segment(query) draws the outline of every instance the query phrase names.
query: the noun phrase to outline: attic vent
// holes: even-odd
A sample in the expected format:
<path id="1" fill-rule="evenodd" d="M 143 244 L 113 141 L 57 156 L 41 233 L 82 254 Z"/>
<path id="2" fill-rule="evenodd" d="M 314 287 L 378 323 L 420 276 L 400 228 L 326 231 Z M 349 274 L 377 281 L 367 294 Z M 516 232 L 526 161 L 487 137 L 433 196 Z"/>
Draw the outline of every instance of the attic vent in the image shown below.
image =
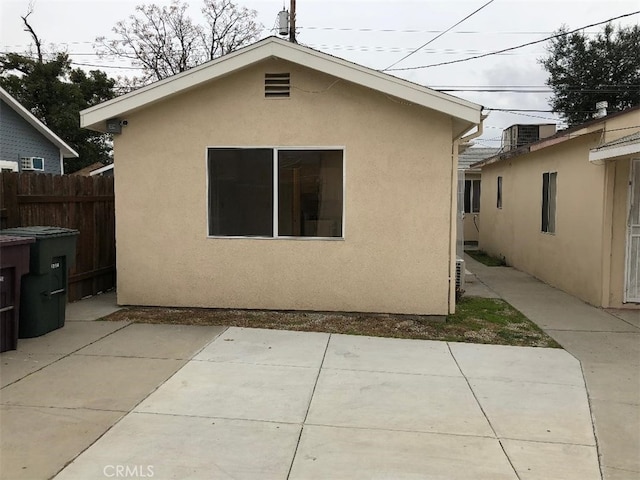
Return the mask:
<path id="1" fill-rule="evenodd" d="M 290 73 L 265 73 L 265 97 L 290 97 Z"/>

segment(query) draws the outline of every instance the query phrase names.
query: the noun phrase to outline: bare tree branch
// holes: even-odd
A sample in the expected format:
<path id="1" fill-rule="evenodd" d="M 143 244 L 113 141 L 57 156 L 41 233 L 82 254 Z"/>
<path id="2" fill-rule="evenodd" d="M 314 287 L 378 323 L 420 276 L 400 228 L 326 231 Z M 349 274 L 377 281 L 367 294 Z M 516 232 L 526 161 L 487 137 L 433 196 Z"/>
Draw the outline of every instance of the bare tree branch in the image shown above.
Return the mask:
<path id="1" fill-rule="evenodd" d="M 36 50 L 39 63 L 43 63 L 43 57 L 41 47 L 41 42 L 39 38 L 27 20 L 29 16 L 33 13 L 34 9 L 33 3 L 30 1 L 28 11 L 26 15 L 21 17 L 25 26 L 24 31 L 28 32 L 32 37 L 36 47 Z"/>
<path id="2" fill-rule="evenodd" d="M 125 20 L 118 22 L 112 30 L 116 39 L 96 38 L 96 50 L 101 56 L 113 55 L 130 60 L 135 65 L 143 68 L 143 76 L 127 84 L 146 84 L 181 72 L 239 48 L 258 39 L 263 26 L 256 22 L 257 12 L 236 6 L 232 0 L 205 0 L 202 9 L 205 19 L 205 25 L 195 24 L 187 14 L 188 5 L 185 0 L 174 0 L 170 6 L 161 7 L 154 4 L 137 6 L 135 13 Z"/>

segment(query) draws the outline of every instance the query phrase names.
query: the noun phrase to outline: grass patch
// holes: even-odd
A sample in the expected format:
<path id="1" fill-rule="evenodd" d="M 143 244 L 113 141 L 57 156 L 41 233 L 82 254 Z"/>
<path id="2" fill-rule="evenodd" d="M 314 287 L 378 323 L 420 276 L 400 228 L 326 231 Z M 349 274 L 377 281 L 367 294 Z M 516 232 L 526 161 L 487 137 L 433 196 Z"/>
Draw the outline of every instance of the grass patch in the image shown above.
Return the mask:
<path id="1" fill-rule="evenodd" d="M 494 257 L 489 255 L 485 252 L 481 250 L 465 250 L 465 253 L 479 262 L 487 266 L 505 266 L 506 262 L 502 259 Z"/>
<path id="2" fill-rule="evenodd" d="M 103 320 L 188 325 L 214 325 L 321 332 L 400 338 L 539 347 L 560 347 L 555 341 L 504 300 L 472 297 L 465 297 L 459 302 L 456 314 L 448 316 L 445 321 L 437 320 L 432 317 L 412 315 L 318 312 L 272 311 L 157 307 L 132 307 L 123 309 L 108 316 Z"/>

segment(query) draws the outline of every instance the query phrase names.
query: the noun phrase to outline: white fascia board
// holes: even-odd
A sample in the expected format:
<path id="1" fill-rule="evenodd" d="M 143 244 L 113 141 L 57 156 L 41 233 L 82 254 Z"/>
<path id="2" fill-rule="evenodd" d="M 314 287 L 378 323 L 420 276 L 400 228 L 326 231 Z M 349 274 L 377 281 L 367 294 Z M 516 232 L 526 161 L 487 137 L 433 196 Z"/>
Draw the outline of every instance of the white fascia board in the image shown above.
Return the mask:
<path id="1" fill-rule="evenodd" d="M 589 162 L 596 164 L 603 164 L 607 160 L 621 157 L 634 155 L 640 153 L 640 142 L 635 142 L 630 144 L 607 148 L 595 149 L 590 150 L 589 155 Z"/>
<path id="2" fill-rule="evenodd" d="M 59 148 L 63 158 L 75 158 L 79 157 L 79 154 L 45 125 L 15 99 L 5 90 L 0 87 L 0 96 L 9 106 L 48 140 Z"/>
<path id="3" fill-rule="evenodd" d="M 105 132 L 105 120 L 116 118 L 129 112 L 229 74 L 271 57 L 289 61 L 401 99 L 414 104 L 422 106 L 444 113 L 462 121 L 467 130 L 480 122 L 481 106 L 365 67 L 275 38 L 269 38 L 194 68 L 80 112 L 80 123 L 82 127 Z"/>
<path id="4" fill-rule="evenodd" d="M 98 175 L 106 171 L 111 170 L 114 168 L 114 164 L 111 164 L 104 166 L 90 172 L 89 171 L 89 176 L 93 176 Z"/>

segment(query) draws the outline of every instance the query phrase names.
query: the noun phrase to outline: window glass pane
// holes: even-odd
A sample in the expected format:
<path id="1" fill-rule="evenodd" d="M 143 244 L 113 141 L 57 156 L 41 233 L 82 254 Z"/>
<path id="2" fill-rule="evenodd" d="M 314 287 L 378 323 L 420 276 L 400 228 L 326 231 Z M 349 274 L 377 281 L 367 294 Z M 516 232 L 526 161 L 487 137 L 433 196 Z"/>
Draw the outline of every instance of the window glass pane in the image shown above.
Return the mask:
<path id="1" fill-rule="evenodd" d="M 465 180 L 464 201 L 464 212 L 467 213 L 471 213 L 471 180 Z"/>
<path id="2" fill-rule="evenodd" d="M 278 236 L 342 237 L 343 185 L 343 154 L 341 150 L 322 150 L 318 151 L 302 150 L 279 150 L 278 155 Z"/>
<path id="3" fill-rule="evenodd" d="M 498 176 L 497 179 L 497 208 L 502 208 L 502 176 Z"/>
<path id="4" fill-rule="evenodd" d="M 273 151 L 269 149 L 209 149 L 208 157 L 209 177 L 209 235 L 230 236 L 273 236 Z"/>
<path id="5" fill-rule="evenodd" d="M 549 217 L 548 232 L 554 233 L 556 229 L 556 191 L 557 173 L 555 172 L 549 174 L 549 198 L 548 202 L 549 206 Z"/>
<path id="6" fill-rule="evenodd" d="M 473 187 L 472 204 L 472 210 L 474 214 L 480 212 L 480 204 L 481 184 L 481 180 L 473 180 L 472 187 Z"/>
<path id="7" fill-rule="evenodd" d="M 549 207 L 548 202 L 549 178 L 549 174 L 544 172 L 543 176 L 542 191 L 542 224 L 541 229 L 544 233 L 548 231 L 548 223 L 549 219 L 548 212 Z"/>

